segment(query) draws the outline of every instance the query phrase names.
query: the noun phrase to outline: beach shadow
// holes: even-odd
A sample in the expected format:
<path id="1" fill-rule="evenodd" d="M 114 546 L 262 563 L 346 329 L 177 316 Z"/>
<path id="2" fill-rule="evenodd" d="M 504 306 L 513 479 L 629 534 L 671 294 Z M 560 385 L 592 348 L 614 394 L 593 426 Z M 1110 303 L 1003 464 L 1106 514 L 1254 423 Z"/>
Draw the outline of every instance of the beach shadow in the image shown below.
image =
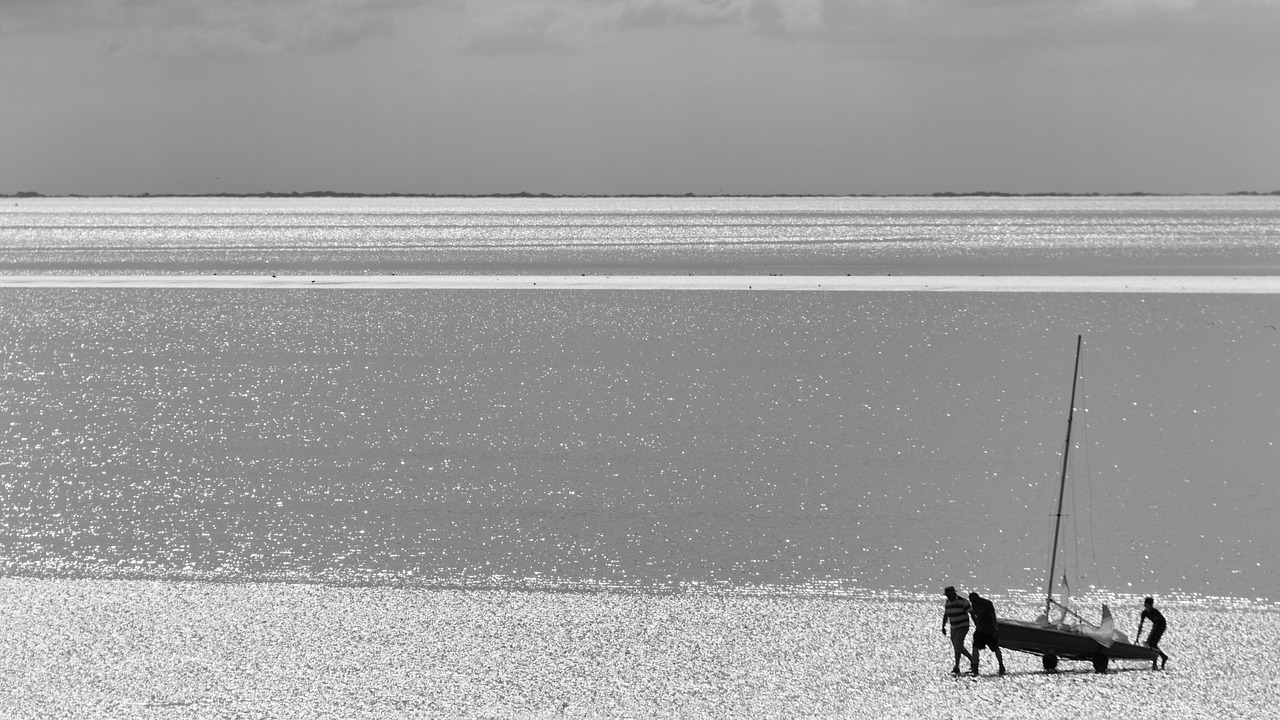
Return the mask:
<path id="1" fill-rule="evenodd" d="M 1049 672 L 1042 670 L 1028 671 L 1021 674 L 1029 675 L 1060 675 L 1064 676 L 1095 675 L 1099 674 L 1087 663 L 1082 663 L 1079 667 L 1061 668 L 1053 672 Z M 1134 672 L 1159 672 L 1148 667 L 1136 666 L 1109 666 L 1104 675 Z"/>
<path id="2" fill-rule="evenodd" d="M 1041 669 L 1010 670 L 1002 676 L 994 672 L 988 673 L 984 672 L 976 677 L 966 672 L 958 675 L 948 675 L 951 679 L 972 681 L 987 680 L 1005 680 L 1021 677 L 1036 677 L 1053 676 L 1066 677 L 1093 676 L 1098 674 L 1089 664 L 1082 664 L 1077 667 L 1060 667 L 1052 672 Z M 1134 672 L 1164 672 L 1152 670 L 1148 667 L 1135 666 L 1115 667 L 1108 667 L 1105 675 Z"/>

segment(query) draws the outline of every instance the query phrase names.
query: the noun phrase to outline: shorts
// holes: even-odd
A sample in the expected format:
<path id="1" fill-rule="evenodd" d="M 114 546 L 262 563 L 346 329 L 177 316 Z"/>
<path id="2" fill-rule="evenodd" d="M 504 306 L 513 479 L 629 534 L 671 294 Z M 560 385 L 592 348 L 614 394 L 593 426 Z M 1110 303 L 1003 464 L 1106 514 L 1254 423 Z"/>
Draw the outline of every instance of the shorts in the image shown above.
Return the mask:
<path id="1" fill-rule="evenodd" d="M 1158 647 L 1158 644 L 1164 632 L 1163 628 L 1155 629 L 1150 632 L 1145 644 L 1149 647 L 1154 649 Z"/>
<path id="2" fill-rule="evenodd" d="M 973 650 L 979 650 L 985 648 L 995 651 L 1000 649 L 995 633 L 985 632 L 975 632 L 973 642 Z"/>
<path id="3" fill-rule="evenodd" d="M 957 629 L 954 625 L 951 629 L 950 635 L 953 646 L 957 651 L 964 649 L 964 642 L 970 628 L 966 625 Z"/>

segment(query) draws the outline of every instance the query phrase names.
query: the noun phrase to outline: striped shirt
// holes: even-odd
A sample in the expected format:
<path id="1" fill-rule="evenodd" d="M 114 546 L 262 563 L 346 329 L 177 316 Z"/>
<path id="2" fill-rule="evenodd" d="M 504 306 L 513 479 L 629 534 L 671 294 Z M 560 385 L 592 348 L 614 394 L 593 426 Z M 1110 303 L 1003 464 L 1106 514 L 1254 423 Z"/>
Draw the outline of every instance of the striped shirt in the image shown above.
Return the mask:
<path id="1" fill-rule="evenodd" d="M 945 617 L 950 623 L 953 630 L 967 630 L 969 625 L 969 613 L 970 605 L 968 601 L 958 594 L 954 599 L 947 600 L 945 604 Z"/>

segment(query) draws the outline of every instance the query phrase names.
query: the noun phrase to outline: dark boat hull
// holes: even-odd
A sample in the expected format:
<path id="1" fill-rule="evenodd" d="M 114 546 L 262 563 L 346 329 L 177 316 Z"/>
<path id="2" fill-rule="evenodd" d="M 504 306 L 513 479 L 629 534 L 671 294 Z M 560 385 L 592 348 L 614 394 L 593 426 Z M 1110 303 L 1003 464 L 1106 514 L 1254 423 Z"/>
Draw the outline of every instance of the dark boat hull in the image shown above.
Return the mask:
<path id="1" fill-rule="evenodd" d="M 1101 655 L 1111 659 L 1127 659 L 1153 661 L 1159 656 L 1157 651 L 1146 647 L 1118 641 L 1107 647 L 1088 636 L 1041 626 L 1034 623 L 1014 620 L 997 620 L 997 637 L 1002 648 L 1044 656 L 1053 655 L 1061 659 L 1076 660 L 1094 660 Z"/>

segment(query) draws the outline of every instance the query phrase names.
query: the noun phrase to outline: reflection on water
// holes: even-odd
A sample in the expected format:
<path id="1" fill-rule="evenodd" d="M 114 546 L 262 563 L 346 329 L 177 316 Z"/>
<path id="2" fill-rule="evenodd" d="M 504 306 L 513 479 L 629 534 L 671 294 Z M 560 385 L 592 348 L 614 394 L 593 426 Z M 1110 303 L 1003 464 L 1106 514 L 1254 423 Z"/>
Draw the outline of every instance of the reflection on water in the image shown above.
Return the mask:
<path id="1" fill-rule="evenodd" d="M 1043 576 L 1075 331 L 1086 335 L 1085 396 L 1067 531 L 1093 541 L 1064 556 L 1076 587 L 1278 598 L 1273 489 L 1280 386 L 1257 380 L 1275 375 L 1277 296 L 1164 296 L 674 292 L 12 290 L 1 292 L 4 426 L 0 428 L 0 553 L 5 573 L 110 577 L 272 579 L 501 587 L 778 587 L 935 588 L 944 579 L 985 589 L 1037 589 Z"/>
<path id="2" fill-rule="evenodd" d="M 33 199 L 0 208 L 0 272 L 149 273 L 411 273 L 562 272 L 762 274 L 775 273 L 1058 273 L 1065 267 L 1105 274 L 1256 274 L 1280 272 L 1280 197 L 1130 197 L 1126 198 L 583 198 L 572 199 L 280 198 Z"/>

